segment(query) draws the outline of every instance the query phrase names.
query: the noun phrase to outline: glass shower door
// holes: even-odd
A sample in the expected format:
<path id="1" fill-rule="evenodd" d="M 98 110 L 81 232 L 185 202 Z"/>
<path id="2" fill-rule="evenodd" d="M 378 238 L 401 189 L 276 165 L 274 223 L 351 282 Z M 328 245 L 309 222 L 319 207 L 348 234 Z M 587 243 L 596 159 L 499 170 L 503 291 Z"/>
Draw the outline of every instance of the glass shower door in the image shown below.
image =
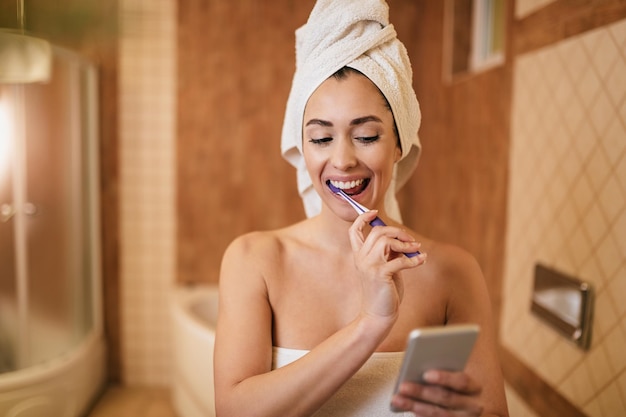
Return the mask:
<path id="1" fill-rule="evenodd" d="M 12 129 L 14 117 L 11 106 L 9 102 L 13 92 L 0 85 L 0 373 L 12 370 L 17 367 L 17 361 L 14 341 L 18 338 L 16 324 L 17 316 L 17 299 L 15 259 L 15 246 L 14 225 L 11 220 L 14 214 L 14 207 L 12 203 L 13 187 L 13 147 L 8 135 L 13 134 Z"/>
<path id="2" fill-rule="evenodd" d="M 94 284 L 93 263 L 94 207 L 93 190 L 89 188 L 94 167 L 93 145 L 88 139 L 94 132 L 94 113 L 95 74 L 93 68 L 70 51 L 54 47 L 51 82 L 14 86 L 0 86 L 0 96 L 9 103 L 13 124 L 6 148 L 10 150 L 7 174 L 0 178 L 0 203 L 8 214 L 0 226 L 0 350 L 11 353 L 11 367 L 22 368 L 40 363 L 63 354 L 79 343 L 95 325 Z M 2 346 L 3 334 L 12 342 Z"/>

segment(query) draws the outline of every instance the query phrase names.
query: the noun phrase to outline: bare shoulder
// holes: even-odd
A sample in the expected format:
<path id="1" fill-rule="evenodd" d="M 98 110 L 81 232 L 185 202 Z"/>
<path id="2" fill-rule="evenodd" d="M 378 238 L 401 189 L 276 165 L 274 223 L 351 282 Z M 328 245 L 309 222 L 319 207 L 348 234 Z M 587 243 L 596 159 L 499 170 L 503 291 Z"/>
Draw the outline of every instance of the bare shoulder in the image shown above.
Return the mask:
<path id="1" fill-rule="evenodd" d="M 288 249 L 292 244 L 294 232 L 299 227 L 299 223 L 286 228 L 264 231 L 255 231 L 244 234 L 234 239 L 227 248 L 223 256 L 220 279 L 238 280 L 247 279 L 256 276 L 261 278 L 275 275 L 284 262 Z"/>
<path id="2" fill-rule="evenodd" d="M 408 228 L 404 225 L 396 223 L 395 226 L 405 229 L 409 233 L 422 245 L 420 250 L 427 254 L 427 265 L 423 268 L 417 268 L 421 275 L 434 278 L 444 276 L 454 279 L 467 279 L 471 277 L 477 278 L 482 278 L 482 273 L 475 257 L 468 251 L 456 245 L 449 243 L 432 239 Z"/>
<path id="3" fill-rule="evenodd" d="M 458 246 L 452 244 L 441 242 L 433 242 L 429 243 L 428 254 L 428 262 L 433 264 L 436 273 L 450 277 L 465 278 L 482 278 L 482 273 L 475 257 L 468 251 Z"/>
<path id="4" fill-rule="evenodd" d="M 278 231 L 254 231 L 239 236 L 232 241 L 227 248 L 224 254 L 225 261 L 233 259 L 245 259 L 246 263 L 258 258 L 262 259 L 266 256 L 278 252 L 280 249 L 281 243 Z"/>
<path id="5" fill-rule="evenodd" d="M 233 281 L 249 280 L 255 277 L 261 278 L 268 273 L 267 268 L 271 266 L 280 256 L 282 245 L 279 232 L 273 231 L 256 231 L 247 233 L 236 238 L 230 243 L 225 252 L 222 261 L 220 277 L 220 281 L 224 280 Z"/>
<path id="6" fill-rule="evenodd" d="M 438 294 L 441 298 L 441 302 L 445 304 L 445 322 L 483 322 L 489 318 L 489 298 L 484 276 L 477 260 L 470 252 L 458 246 L 448 243 L 432 241 L 425 241 L 421 248 L 428 254 L 427 262 L 423 268 L 416 268 L 426 281 L 431 294 Z"/>
<path id="7" fill-rule="evenodd" d="M 456 245 L 445 242 L 436 241 L 417 235 L 417 240 L 422 242 L 421 250 L 428 256 L 426 263 L 411 272 L 414 276 L 413 285 L 406 285 L 409 291 L 415 291 L 415 297 L 423 297 L 423 294 L 429 294 L 426 301 L 431 303 L 432 311 L 438 311 L 442 307 L 441 316 L 437 316 L 435 320 L 442 320 L 446 323 L 459 322 L 485 322 L 489 314 L 488 310 L 489 300 L 484 276 L 477 260 L 470 252 Z"/>
<path id="8" fill-rule="evenodd" d="M 234 239 L 225 250 L 222 260 L 219 278 L 219 289 L 220 306 L 218 318 L 218 333 L 223 343 L 225 335 L 233 336 L 227 329 L 232 327 L 232 323 L 236 323 L 237 328 L 245 328 L 248 335 L 256 331 L 257 340 L 262 340 L 271 347 L 271 342 L 261 330 L 271 326 L 271 308 L 269 304 L 267 276 L 272 276 L 275 261 L 280 255 L 282 243 L 278 231 L 259 231 L 246 233 Z M 253 324 L 252 328 L 248 327 Z"/>

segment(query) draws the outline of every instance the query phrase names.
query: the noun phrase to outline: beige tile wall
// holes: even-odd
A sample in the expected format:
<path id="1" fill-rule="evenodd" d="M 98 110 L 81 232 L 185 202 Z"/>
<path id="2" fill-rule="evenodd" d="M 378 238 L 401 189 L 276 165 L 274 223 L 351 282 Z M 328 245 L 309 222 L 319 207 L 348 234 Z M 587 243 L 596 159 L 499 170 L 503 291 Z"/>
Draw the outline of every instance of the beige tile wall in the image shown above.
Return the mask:
<path id="1" fill-rule="evenodd" d="M 121 332 L 124 382 L 129 385 L 168 385 L 170 377 L 169 296 L 174 281 L 175 263 L 175 148 L 176 12 L 174 0 L 121 0 L 120 5 L 122 32 L 119 51 L 120 67 L 120 156 L 121 206 L 120 211 L 121 243 Z"/>
<path id="2" fill-rule="evenodd" d="M 501 332 L 502 343 L 571 401 L 591 417 L 626 416 L 626 241 L 626 19 L 616 23 L 566 40 L 545 48 L 518 57 L 514 69 L 514 78 L 506 266 L 503 286 L 504 296 Z M 529 313 L 534 265 L 537 260 L 592 283 L 597 293 L 591 350 L 585 352 L 574 346 Z"/>
<path id="3" fill-rule="evenodd" d="M 505 391 L 509 413 L 510 417 L 540 417 L 517 393 L 514 389 L 507 384 L 505 384 Z"/>
<path id="4" fill-rule="evenodd" d="M 551 3 L 555 2 L 557 0 L 515 0 L 515 14 L 516 18 L 520 19 L 540 9 L 545 7 Z"/>

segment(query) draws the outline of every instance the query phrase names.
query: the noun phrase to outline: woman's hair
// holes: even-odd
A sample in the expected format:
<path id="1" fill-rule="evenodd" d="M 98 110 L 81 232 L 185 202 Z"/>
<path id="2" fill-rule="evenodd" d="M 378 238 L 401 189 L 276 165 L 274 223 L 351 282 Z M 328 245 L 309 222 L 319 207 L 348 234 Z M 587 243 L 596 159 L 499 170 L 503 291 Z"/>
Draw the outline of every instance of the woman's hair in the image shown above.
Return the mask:
<path id="1" fill-rule="evenodd" d="M 331 75 L 338 80 L 341 80 L 346 79 L 349 74 L 357 74 L 364 75 L 359 71 L 353 68 L 346 66 L 344 66 Z"/>
<path id="2" fill-rule="evenodd" d="M 363 73 L 351 67 L 344 66 L 330 76 L 338 80 L 345 80 L 349 75 L 353 74 L 357 74 L 363 76 L 367 78 Z M 379 92 L 384 101 L 386 107 L 392 114 L 393 119 L 394 123 L 393 128 L 397 141 L 397 145 L 401 150 L 401 144 L 400 142 L 398 130 L 396 125 L 395 116 L 393 116 L 393 112 L 389 103 L 387 99 L 380 89 L 378 89 Z"/>

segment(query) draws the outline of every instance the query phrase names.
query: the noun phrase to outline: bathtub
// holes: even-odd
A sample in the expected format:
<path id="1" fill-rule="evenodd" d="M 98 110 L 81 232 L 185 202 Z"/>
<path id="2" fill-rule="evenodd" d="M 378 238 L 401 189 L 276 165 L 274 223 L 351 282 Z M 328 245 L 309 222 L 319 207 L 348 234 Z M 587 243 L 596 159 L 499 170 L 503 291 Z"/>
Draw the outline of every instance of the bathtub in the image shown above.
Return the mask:
<path id="1" fill-rule="evenodd" d="M 0 375 L 0 416 L 7 417 L 41 417 L 45 416 L 70 417 L 81 415 L 90 407 L 91 403 L 101 390 L 105 379 L 105 344 L 101 332 L 93 332 L 74 349 L 62 356 L 28 368 Z"/>
<path id="2" fill-rule="evenodd" d="M 210 417 L 215 416 L 215 409 L 213 379 L 213 352 L 217 314 L 218 293 L 217 286 L 206 286 L 200 286 L 177 288 L 174 293 L 172 305 L 173 329 L 172 333 L 173 347 L 173 369 L 172 392 L 173 405 L 179 417 Z"/>

